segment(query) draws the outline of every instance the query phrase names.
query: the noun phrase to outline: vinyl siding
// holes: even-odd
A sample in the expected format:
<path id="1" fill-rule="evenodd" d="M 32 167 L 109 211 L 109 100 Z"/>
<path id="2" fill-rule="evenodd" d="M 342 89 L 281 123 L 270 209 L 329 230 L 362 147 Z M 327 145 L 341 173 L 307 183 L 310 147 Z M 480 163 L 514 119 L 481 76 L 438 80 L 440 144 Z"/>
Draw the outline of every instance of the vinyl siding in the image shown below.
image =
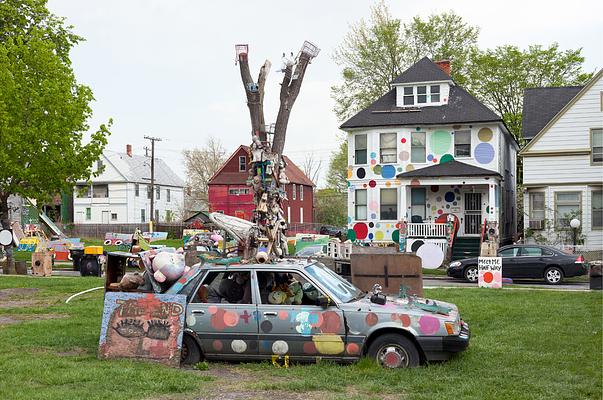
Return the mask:
<path id="1" fill-rule="evenodd" d="M 523 176 L 525 185 L 551 183 L 580 183 L 603 182 L 603 166 L 592 166 L 590 160 L 590 155 L 556 155 L 554 156 L 532 157 L 524 157 Z"/>

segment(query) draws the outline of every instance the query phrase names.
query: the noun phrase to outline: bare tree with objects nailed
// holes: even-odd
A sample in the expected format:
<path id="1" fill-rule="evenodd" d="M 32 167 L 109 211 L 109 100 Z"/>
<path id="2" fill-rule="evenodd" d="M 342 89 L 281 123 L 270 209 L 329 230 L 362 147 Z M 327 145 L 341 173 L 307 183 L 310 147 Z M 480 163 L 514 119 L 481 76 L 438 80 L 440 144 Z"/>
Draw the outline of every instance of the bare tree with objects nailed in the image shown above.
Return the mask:
<path id="1" fill-rule="evenodd" d="M 306 40 L 297 55 L 288 57 L 283 53 L 282 79 L 280 93 L 280 106 L 275 124 L 265 124 L 263 105 L 265 81 L 271 66 L 270 61 L 266 60 L 260 70 L 257 81 L 254 81 L 251 75 L 248 60 L 248 44 L 236 45 L 236 62 L 238 62 L 249 109 L 252 129 L 252 142 L 250 148 L 250 156 L 248 185 L 253 188 L 255 209 L 253 215 L 253 228 L 247 238 L 243 258 L 248 259 L 255 257 L 257 261 L 264 262 L 287 255 L 286 231 L 288 226 L 284 216 L 282 204 L 286 197 L 285 185 L 290 182 L 286 174 L 286 164 L 282 155 L 285 143 L 287 127 L 292 107 L 299 94 L 306 70 L 312 59 L 318 55 L 320 49 Z"/>

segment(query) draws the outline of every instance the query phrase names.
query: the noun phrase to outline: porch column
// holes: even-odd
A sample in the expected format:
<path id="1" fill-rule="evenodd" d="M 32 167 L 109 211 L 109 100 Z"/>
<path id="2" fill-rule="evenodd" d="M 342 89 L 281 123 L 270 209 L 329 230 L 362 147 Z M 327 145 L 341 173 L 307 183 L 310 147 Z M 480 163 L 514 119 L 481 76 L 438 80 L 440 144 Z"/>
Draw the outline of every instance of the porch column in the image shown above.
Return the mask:
<path id="1" fill-rule="evenodd" d="M 488 200 L 489 211 L 487 220 L 492 222 L 496 221 L 496 183 L 490 183 L 489 185 Z"/>

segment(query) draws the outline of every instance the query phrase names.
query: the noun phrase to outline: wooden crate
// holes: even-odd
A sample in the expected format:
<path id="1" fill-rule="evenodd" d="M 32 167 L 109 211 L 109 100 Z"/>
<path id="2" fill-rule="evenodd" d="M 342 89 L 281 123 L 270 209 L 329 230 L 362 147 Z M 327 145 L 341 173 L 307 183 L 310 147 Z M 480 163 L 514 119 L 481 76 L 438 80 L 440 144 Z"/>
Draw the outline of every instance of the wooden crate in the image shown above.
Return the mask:
<path id="1" fill-rule="evenodd" d="M 396 252 L 386 248 L 364 248 L 360 254 L 355 252 L 351 254 L 351 265 L 352 283 L 362 290 L 368 291 L 371 290 L 374 284 L 380 284 L 383 288 L 384 293 L 395 295 L 399 293 L 400 285 L 404 285 L 409 288 L 408 293 L 423 296 L 422 266 L 421 259 L 413 254 Z"/>
<path id="2" fill-rule="evenodd" d="M 32 274 L 36 276 L 51 276 L 52 272 L 52 253 L 48 252 L 33 252 L 32 255 Z"/>

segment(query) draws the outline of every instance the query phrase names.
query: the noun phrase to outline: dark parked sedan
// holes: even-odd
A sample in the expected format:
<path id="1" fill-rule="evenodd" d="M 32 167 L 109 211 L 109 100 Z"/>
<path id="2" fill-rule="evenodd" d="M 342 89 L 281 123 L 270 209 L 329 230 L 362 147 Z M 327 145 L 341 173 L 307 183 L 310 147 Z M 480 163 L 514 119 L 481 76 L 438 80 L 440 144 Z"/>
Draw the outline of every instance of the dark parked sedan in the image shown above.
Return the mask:
<path id="1" fill-rule="evenodd" d="M 559 284 L 564 278 L 578 276 L 587 274 L 587 268 L 581 255 L 569 255 L 552 247 L 536 245 L 510 245 L 499 249 L 498 256 L 502 258 L 503 267 L 502 271 L 503 277 L 518 279 L 544 279 L 547 284 Z M 478 258 L 472 258 L 452 262 L 447 270 L 448 277 L 463 278 L 471 282 L 478 282 Z"/>

